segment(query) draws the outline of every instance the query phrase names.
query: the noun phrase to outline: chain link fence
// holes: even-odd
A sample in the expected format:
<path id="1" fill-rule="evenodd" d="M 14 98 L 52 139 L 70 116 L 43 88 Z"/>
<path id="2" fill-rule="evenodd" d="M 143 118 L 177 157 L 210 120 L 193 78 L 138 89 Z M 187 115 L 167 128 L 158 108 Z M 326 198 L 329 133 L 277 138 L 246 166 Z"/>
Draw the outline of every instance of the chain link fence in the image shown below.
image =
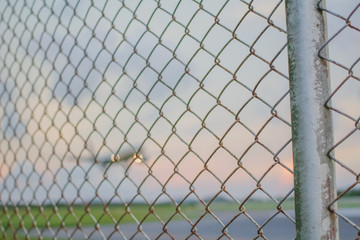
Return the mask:
<path id="1" fill-rule="evenodd" d="M 2 234 L 4 238 L 30 237 L 112 239 L 228 239 L 242 237 L 237 228 L 246 229 L 247 237 L 260 239 L 277 238 L 267 227 L 277 217 L 294 229 L 293 218 L 283 209 L 282 204 L 292 193 L 292 176 L 289 116 L 284 1 L 259 2 L 231 1 L 81 1 L 77 2 L 53 1 L 1 2 L 1 101 L 2 109 L 1 176 Z M 263 201 L 268 211 L 258 217 L 250 211 Z"/>
<path id="2" fill-rule="evenodd" d="M 358 196 L 353 200 L 359 203 L 359 191 L 360 173 L 359 162 L 360 150 L 359 145 L 360 141 L 359 122 L 360 118 L 359 105 L 360 101 L 359 94 L 360 87 L 359 83 L 360 79 L 360 53 L 358 45 L 360 38 L 360 4 L 355 1 L 344 4 L 334 1 L 329 1 L 329 4 L 320 6 L 321 11 L 326 12 L 329 26 L 328 41 L 324 44 L 320 50 L 320 56 L 330 64 L 332 83 L 332 92 L 326 103 L 327 108 L 333 111 L 335 140 L 334 146 L 329 151 L 329 157 L 334 161 L 336 165 L 338 188 L 338 196 L 335 200 L 329 207 L 330 210 L 336 213 L 340 220 L 340 224 L 348 224 L 353 227 L 350 231 L 357 240 L 360 236 L 360 223 L 358 219 L 359 209 L 351 211 L 338 211 L 333 205 L 337 203 L 340 207 L 344 205 L 349 196 Z M 329 51 L 329 56 L 323 53 L 327 47 Z"/>
<path id="3" fill-rule="evenodd" d="M 0 199 L 1 211 L 0 223 L 1 239 L 295 239 L 295 228 L 293 194 L 293 174 L 285 4 L 283 0 L 163 1 L 148 0 L 70 1 L 10 1 L 0 0 Z M 357 49 L 352 39 L 359 36 L 359 4 L 345 3 L 351 11 L 344 13 L 335 13 L 339 9 L 334 3 L 320 9 L 328 13 L 329 24 L 336 20 L 340 25 L 329 26 L 329 39 L 324 48 L 329 48 L 330 56 L 322 55 L 330 64 L 334 90 L 326 106 L 334 112 L 335 144 L 328 154 L 339 165 L 338 178 L 339 188 L 344 190 L 335 201 L 340 203 L 346 194 L 359 187 L 358 150 L 359 121 L 358 104 L 359 59 L 351 59 Z M 357 219 L 329 206 L 332 211 L 359 230 Z M 343 31 L 352 36 L 346 52 L 332 45 L 344 46 L 340 37 Z M 350 89 L 353 98 L 343 98 L 349 93 L 341 93 Z M 348 139 L 352 142 L 342 150 Z"/>

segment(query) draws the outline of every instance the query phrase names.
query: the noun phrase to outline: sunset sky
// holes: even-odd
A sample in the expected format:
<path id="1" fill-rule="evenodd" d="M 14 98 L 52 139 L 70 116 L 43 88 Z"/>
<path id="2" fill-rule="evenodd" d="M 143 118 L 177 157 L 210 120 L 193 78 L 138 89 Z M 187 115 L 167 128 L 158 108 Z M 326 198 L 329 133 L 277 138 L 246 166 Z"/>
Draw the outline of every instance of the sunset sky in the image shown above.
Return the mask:
<path id="1" fill-rule="evenodd" d="M 13 14 L 0 0 L 1 17 L 0 32 L 3 37 L 0 42 L 0 113 L 2 117 L 0 139 L 0 174 L 1 204 L 8 201 L 40 203 L 46 199 L 46 191 L 54 202 L 61 198 L 62 190 L 67 201 L 91 200 L 97 193 L 104 199 L 109 200 L 116 189 L 120 197 L 114 201 L 128 201 L 136 196 L 136 201 L 154 201 L 166 189 L 159 201 L 170 201 L 166 194 L 175 199 L 183 199 L 190 191 L 190 185 L 198 197 L 206 199 L 213 197 L 225 186 L 227 193 L 223 192 L 218 197 L 244 199 L 256 188 L 258 181 L 266 192 L 280 199 L 293 188 L 292 169 L 290 113 L 286 40 L 285 2 L 277 6 L 278 1 L 258 0 L 253 3 L 255 14 L 244 1 L 204 1 L 201 11 L 196 1 L 185 0 L 177 7 L 177 1 L 164 1 L 159 9 L 155 1 L 143 1 L 137 9 L 137 1 L 125 1 L 126 7 L 115 1 L 94 1 L 94 7 L 87 1 L 80 1 L 78 6 L 65 5 L 65 1 L 56 1 L 49 6 L 37 0 L 30 8 L 17 1 Z M 330 57 L 350 68 L 360 55 L 360 31 L 346 28 L 329 45 Z M 350 78 L 332 98 L 332 105 L 355 119 L 360 117 L 360 88 L 358 79 Z M 336 149 L 336 156 L 359 174 L 360 133 L 357 131 Z M 141 151 L 147 158 L 145 164 L 125 163 L 113 164 L 104 168 L 88 159 L 96 157 L 110 159 L 110 155 L 129 151 Z M 335 143 L 354 128 L 354 121 L 334 113 Z M 327 7 L 347 17 L 354 8 L 354 1 L 328 1 Z M 348 76 L 347 71 L 331 63 L 331 79 L 333 90 Z M 343 189 L 356 180 L 347 170 L 337 167 L 338 186 Z M 329 37 L 333 36 L 345 23 L 329 15 L 328 20 Z M 353 67 L 353 75 L 359 77 L 360 62 Z M 350 21 L 360 23 L 359 9 Z M 259 190 L 254 196 L 258 198 L 268 198 Z M 266 18 L 270 15 L 275 27 L 269 26 Z M 221 10 L 219 24 L 213 18 Z M 192 193 L 187 199 L 197 199 Z M 274 164 L 275 156 L 281 164 Z M 237 26 L 243 15 L 245 19 Z M 205 162 L 208 169 L 204 171 Z"/>

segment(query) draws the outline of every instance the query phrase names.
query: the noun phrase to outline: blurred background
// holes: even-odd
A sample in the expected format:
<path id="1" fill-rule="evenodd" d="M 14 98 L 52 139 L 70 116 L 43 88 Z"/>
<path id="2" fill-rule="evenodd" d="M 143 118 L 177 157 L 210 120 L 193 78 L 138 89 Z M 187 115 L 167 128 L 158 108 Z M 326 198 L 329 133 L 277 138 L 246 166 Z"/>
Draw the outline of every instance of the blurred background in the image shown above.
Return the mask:
<path id="1" fill-rule="evenodd" d="M 91 203 L 144 203 L 193 202 L 226 200 L 238 203 L 247 199 L 280 201 L 293 196 L 293 170 L 285 8 L 285 2 L 264 0 L 246 1 L 207 1 L 185 0 L 153 1 L 149 0 L 69 1 L 60 0 L 38 1 L 0 1 L 0 205 L 27 205 Z M 333 94 L 330 100 L 333 110 L 336 159 L 344 165 L 336 164 L 338 190 L 359 190 L 360 152 L 359 142 L 360 93 L 359 74 L 360 11 L 356 1 L 347 0 L 343 1 L 327 0 L 326 9 L 329 41 L 324 47 L 329 49 L 328 61 Z M 119 155 L 120 162 L 113 161 Z"/>

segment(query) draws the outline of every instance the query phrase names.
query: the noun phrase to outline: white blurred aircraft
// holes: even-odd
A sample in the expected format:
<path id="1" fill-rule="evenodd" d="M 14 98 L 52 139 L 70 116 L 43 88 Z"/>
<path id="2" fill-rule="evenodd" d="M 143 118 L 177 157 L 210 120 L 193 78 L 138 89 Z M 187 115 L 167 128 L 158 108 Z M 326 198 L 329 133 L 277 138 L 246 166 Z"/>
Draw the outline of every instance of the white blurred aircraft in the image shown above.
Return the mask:
<path id="1" fill-rule="evenodd" d="M 98 164 L 102 167 L 105 168 L 110 164 L 122 163 L 126 163 L 130 164 L 134 162 L 135 163 L 140 164 L 146 161 L 148 159 L 144 157 L 143 153 L 130 151 L 122 152 L 120 155 L 119 153 L 115 154 L 104 155 L 96 157 L 94 156 L 98 155 L 90 148 L 91 156 L 85 158 L 81 158 L 78 160 L 83 161 L 85 161 L 89 163 L 94 163 Z"/>

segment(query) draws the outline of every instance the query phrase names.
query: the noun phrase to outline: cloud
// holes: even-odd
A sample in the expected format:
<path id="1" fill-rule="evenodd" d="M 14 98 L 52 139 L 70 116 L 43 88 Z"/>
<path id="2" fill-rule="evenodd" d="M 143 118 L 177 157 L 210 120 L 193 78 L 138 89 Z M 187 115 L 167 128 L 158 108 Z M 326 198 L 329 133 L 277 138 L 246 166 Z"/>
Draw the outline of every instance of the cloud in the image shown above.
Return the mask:
<path id="1" fill-rule="evenodd" d="M 154 200 L 165 191 L 177 199 L 188 193 L 194 187 L 199 196 L 205 198 L 217 194 L 223 183 L 230 195 L 243 199 L 254 190 L 261 179 L 262 187 L 276 196 L 282 196 L 292 188 L 292 174 L 274 161 L 276 155 L 284 165 L 291 166 L 291 145 L 287 145 L 291 137 L 287 71 L 286 35 L 274 28 L 269 26 L 267 20 L 251 12 L 236 29 L 237 39 L 231 34 L 239 22 L 239 18 L 250 10 L 243 2 L 230 1 L 219 16 L 222 26 L 215 24 L 215 18 L 202 10 L 194 16 L 199 6 L 193 2 L 182 1 L 175 13 L 176 22 L 171 15 L 151 4 L 138 7 L 136 20 L 130 10 L 120 7 L 118 15 L 112 7 L 115 2 L 105 3 L 104 17 L 98 9 L 81 0 L 79 5 L 57 3 L 51 18 L 46 10 L 39 12 L 40 24 L 37 18 L 29 18 L 27 30 L 15 30 L 17 35 L 25 31 L 22 46 L 30 45 L 26 51 L 21 47 L 17 50 L 23 61 L 15 64 L 20 70 L 19 75 L 6 83 L 0 81 L 0 90 L 3 119 L 1 125 L 2 135 L 15 147 L 19 139 L 26 154 L 16 154 L 3 144 L 1 150 L 9 153 L 0 168 L 2 188 L 6 189 L 0 201 L 31 202 L 36 193 L 36 202 L 46 201 L 48 191 L 52 201 L 88 201 L 95 198 L 97 193 L 103 200 L 109 200 L 116 192 L 120 196 L 116 201 L 128 201 L 133 198 L 142 201 L 137 190 L 147 199 Z M 116 165 L 103 169 L 90 159 L 131 149 L 137 151 L 140 147 L 148 156 L 147 165 L 136 165 L 126 166 Z M 262 1 L 263 5 L 254 5 L 254 9 L 268 17 L 274 7 L 271 3 Z M 284 5 L 271 18 L 284 29 Z M 216 12 L 222 7 L 215 1 L 208 1 L 204 7 L 207 11 Z M 354 111 L 357 97 L 344 101 L 344 111 Z M 165 10 L 175 9 L 170 3 L 163 3 Z M 195 19 L 186 27 L 193 15 Z M 20 87 L 20 94 L 13 89 Z M 128 167 L 128 179 L 124 171 Z M 255 53 L 249 49 L 252 44 Z M 280 118 L 274 116 L 274 109 Z M 34 32 L 29 31 L 39 25 Z"/>

